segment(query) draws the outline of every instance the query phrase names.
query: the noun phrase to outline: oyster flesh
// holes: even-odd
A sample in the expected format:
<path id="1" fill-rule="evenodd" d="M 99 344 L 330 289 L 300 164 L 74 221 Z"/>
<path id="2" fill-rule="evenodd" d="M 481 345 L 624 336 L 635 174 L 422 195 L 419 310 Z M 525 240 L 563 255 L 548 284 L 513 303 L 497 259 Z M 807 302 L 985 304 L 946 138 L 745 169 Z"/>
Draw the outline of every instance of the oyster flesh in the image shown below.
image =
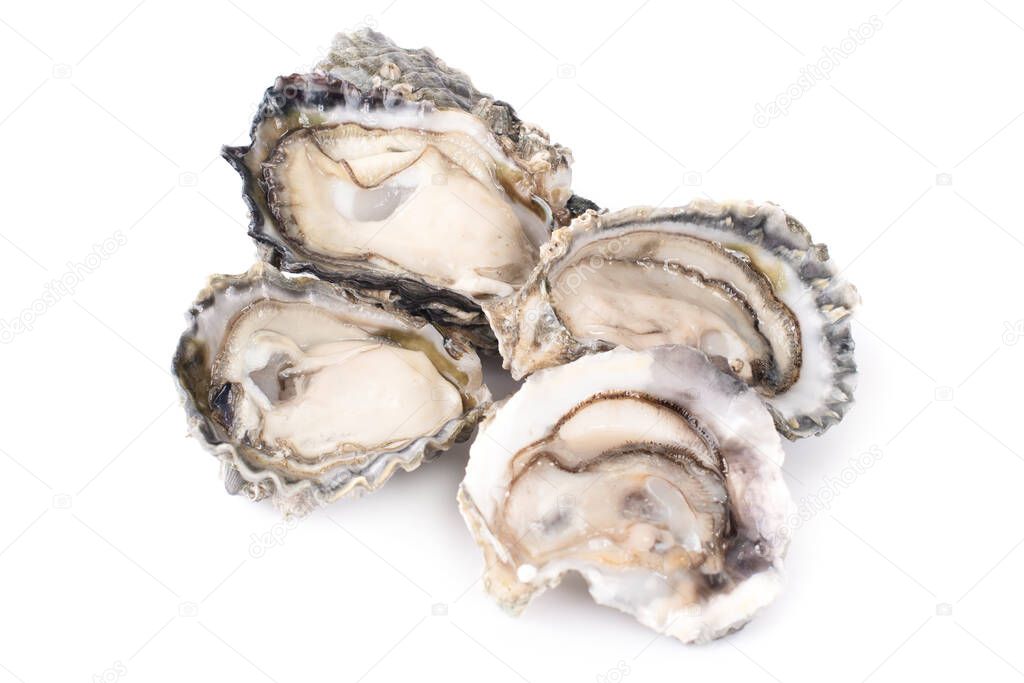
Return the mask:
<path id="1" fill-rule="evenodd" d="M 628 612 L 646 626 L 686 642 L 707 641 L 739 628 L 778 594 L 787 539 L 784 522 L 792 504 L 780 470 L 783 459 L 780 438 L 765 407 L 755 393 L 734 376 L 719 371 L 702 352 L 683 346 L 663 346 L 640 351 L 618 348 L 534 373 L 480 428 L 459 493 L 460 509 L 485 557 L 485 584 L 489 593 L 506 608 L 518 614 L 535 595 L 558 584 L 564 574 L 577 571 L 584 578 L 595 601 Z"/>
<path id="2" fill-rule="evenodd" d="M 607 214 L 589 212 L 554 233 L 529 281 L 515 294 L 487 302 L 483 307 L 494 329 L 505 364 L 515 377 L 617 345 L 640 349 L 665 344 L 683 344 L 704 350 L 757 390 L 769 406 L 779 430 L 790 439 L 819 434 L 840 420 L 851 404 L 856 372 L 848 317 L 859 301 L 856 291 L 838 275 L 824 245 L 814 243 L 804 226 L 772 204 L 695 202 L 676 209 L 634 208 Z"/>
<path id="3" fill-rule="evenodd" d="M 222 461 L 226 485 L 231 493 L 243 492 L 255 500 L 268 496 L 285 512 L 300 512 L 354 492 L 377 489 L 398 469 L 415 470 L 424 458 L 468 436 L 490 399 L 475 352 L 459 341 L 447 338 L 425 321 L 360 300 L 336 285 L 306 277 L 286 277 L 266 263 L 257 263 L 246 275 L 214 275 L 189 312 L 189 327 L 182 336 L 174 360 L 175 375 L 183 395 L 192 433 Z"/>
<path id="4" fill-rule="evenodd" d="M 428 50 L 401 50 L 380 34 L 368 30 L 338 37 L 320 73 L 282 77 L 266 93 L 253 127 L 249 146 L 224 149 L 224 156 L 243 176 L 244 193 L 251 212 L 250 235 L 263 245 L 262 256 L 286 271 L 306 271 L 372 295 L 441 324 L 462 326 L 477 343 L 494 342 L 479 305 L 483 300 L 511 294 L 527 278 L 552 227 L 569 219 L 570 152 L 549 142 L 544 132 L 519 120 L 511 108 L 478 92 L 463 73 L 448 68 Z"/>

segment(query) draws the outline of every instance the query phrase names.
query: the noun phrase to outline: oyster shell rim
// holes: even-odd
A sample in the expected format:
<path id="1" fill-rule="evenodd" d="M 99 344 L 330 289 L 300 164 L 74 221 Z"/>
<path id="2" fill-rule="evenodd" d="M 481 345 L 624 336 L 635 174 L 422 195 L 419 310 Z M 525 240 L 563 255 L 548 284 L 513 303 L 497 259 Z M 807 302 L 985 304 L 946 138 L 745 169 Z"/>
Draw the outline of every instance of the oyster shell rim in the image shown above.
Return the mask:
<path id="1" fill-rule="evenodd" d="M 266 90 L 251 124 L 249 143 L 237 146 L 223 145 L 220 154 L 242 178 L 242 196 L 250 216 L 247 233 L 257 244 L 259 257 L 281 270 L 293 273 L 310 273 L 321 279 L 339 284 L 428 320 L 435 325 L 462 328 L 473 344 L 482 349 L 495 349 L 496 344 L 480 303 L 467 295 L 413 276 L 372 266 L 332 263 L 328 269 L 320 265 L 315 255 L 295 247 L 276 223 L 269 205 L 270 199 L 265 181 L 248 166 L 247 158 L 260 143 L 258 130 L 266 120 L 304 113 L 304 108 L 321 112 L 336 108 L 360 112 L 382 111 L 422 118 L 432 113 L 460 112 L 475 119 L 490 138 L 501 160 L 530 180 L 530 200 L 544 215 L 548 233 L 574 216 L 581 203 L 590 204 L 587 200 L 572 195 L 571 206 L 557 208 L 534 187 L 535 172 L 528 167 L 528 161 L 510 153 L 501 142 L 501 136 L 509 134 L 493 128 L 496 124 L 473 111 L 441 108 L 429 101 L 410 99 L 397 89 L 378 85 L 364 91 L 353 83 L 327 72 L 280 76 Z M 536 130 L 520 120 L 510 106 L 500 103 L 519 129 L 529 133 Z M 563 153 L 564 169 L 571 166 L 571 152 L 556 145 Z M 276 140 L 299 129 L 313 127 L 303 122 L 299 127 L 281 131 Z M 259 161 L 261 167 L 277 147 L 275 143 L 266 150 L 266 158 Z M 486 98 L 479 102 L 496 103 Z"/>
<path id="2" fill-rule="evenodd" d="M 250 128 L 249 144 L 237 146 L 222 145 L 221 155 L 242 178 L 242 197 L 250 216 L 247 233 L 258 245 L 257 253 L 261 259 L 278 269 L 292 273 L 308 273 L 322 280 L 357 290 L 363 295 L 423 317 L 436 324 L 481 327 L 479 331 L 466 329 L 475 342 L 484 342 L 489 334 L 485 320 L 471 321 L 479 307 L 470 298 L 451 290 L 433 287 L 416 279 L 364 268 L 349 267 L 343 271 L 337 265 L 332 273 L 320 267 L 311 256 L 297 253 L 282 237 L 269 210 L 267 191 L 260 177 L 249 168 L 245 160 L 257 145 L 260 125 L 268 118 L 288 116 L 305 106 L 321 110 L 336 107 L 382 109 L 407 108 L 416 113 L 428 110 L 429 103 L 409 101 L 385 88 L 377 88 L 365 93 L 349 82 L 324 74 L 294 74 L 280 76 L 267 88 Z M 463 312 L 469 319 L 460 324 L 456 316 L 445 317 L 420 302 L 436 301 L 447 309 Z"/>
<path id="3" fill-rule="evenodd" d="M 499 595 L 490 589 L 492 563 L 504 570 L 515 569 L 507 544 L 495 536 L 488 521 L 488 514 L 469 491 L 469 469 L 474 457 L 471 451 L 466 478 L 460 483 L 456 497 L 460 512 L 484 560 L 484 581 L 487 594 L 513 616 L 520 614 L 528 604 L 544 592 L 555 587 L 571 572 L 582 576 L 595 603 L 618 609 L 648 628 L 677 638 L 684 643 L 705 643 L 741 629 L 781 594 L 785 577 L 785 561 L 791 536 L 790 517 L 795 509 L 792 495 L 783 477 L 784 451 L 770 412 L 753 389 L 733 374 L 719 370 L 703 351 L 683 345 L 663 345 L 638 351 L 622 347 L 584 355 L 568 363 L 545 368 L 528 376 L 524 387 L 537 375 L 545 376 L 579 362 L 597 363 L 603 357 L 650 355 L 653 365 L 659 365 L 656 354 L 668 352 L 703 359 L 704 365 L 723 389 L 733 390 L 761 415 L 763 432 L 772 440 L 766 452 L 729 427 L 723 438 L 740 450 L 731 454 L 737 462 L 732 462 L 722 453 L 725 476 L 739 476 L 738 498 L 728 506 L 730 518 L 736 514 L 736 506 L 742 506 L 745 531 L 734 531 L 761 545 L 763 565 L 753 569 L 728 592 L 712 594 L 700 604 L 698 613 L 681 612 L 662 627 L 623 607 L 599 598 L 600 586 L 594 587 L 594 576 L 600 577 L 600 571 L 589 574 L 569 562 L 551 571 L 545 571 L 526 580 L 516 574 L 513 583 L 530 587 L 524 592 Z M 502 408 L 515 394 L 491 405 L 474 444 L 479 443 Z M 472 486 L 481 492 L 482 481 L 490 481 L 490 490 L 495 490 L 497 478 L 503 482 L 506 475 L 482 474 L 477 472 Z M 726 611 L 737 608 L 743 611 L 740 617 L 719 612 L 723 605 Z M 499 447 L 513 459 L 522 451 L 512 452 L 507 444 Z M 703 404 L 703 397 L 695 397 L 695 405 Z M 678 384 L 677 380 L 667 380 L 666 385 Z M 530 438 L 523 436 L 523 444 L 530 444 Z M 711 412 L 716 421 L 725 420 Z M 495 501 L 487 500 L 487 510 Z M 765 516 L 748 517 L 756 512 Z"/>
<path id="4" fill-rule="evenodd" d="M 827 346 L 828 358 L 832 361 L 831 384 L 825 400 L 816 411 L 787 418 L 766 398 L 765 403 L 774 418 L 778 431 L 789 440 L 820 435 L 841 421 L 853 403 L 857 374 L 850 318 L 861 301 L 856 288 L 841 277 L 824 244 L 814 243 L 809 232 L 802 223 L 771 202 L 732 201 L 720 202 L 696 199 L 681 207 L 632 206 L 612 212 L 587 210 L 566 227 L 555 231 L 542 252 L 540 262 L 521 288 L 510 296 L 487 302 L 482 306 L 497 339 L 504 367 L 513 370 L 513 377 L 522 378 L 534 371 L 526 369 L 516 373 L 515 350 L 520 337 L 518 322 L 508 320 L 511 311 L 518 309 L 534 288 L 542 294 L 543 314 L 557 321 L 563 351 L 559 363 L 570 362 L 583 355 L 603 351 L 615 346 L 604 342 L 587 343 L 577 340 L 568 330 L 551 304 L 547 270 L 571 250 L 578 234 L 594 235 L 632 226 L 634 230 L 658 223 L 689 223 L 735 235 L 746 242 L 759 247 L 790 266 L 797 275 L 804 291 L 814 293 L 814 306 L 821 319 L 821 336 Z M 763 229 L 772 214 L 783 216 L 788 234 L 779 234 Z"/>
<path id="5" fill-rule="evenodd" d="M 189 368 L 203 363 L 208 346 L 197 341 L 200 315 L 214 307 L 218 293 L 240 286 L 280 287 L 295 292 L 302 289 L 310 297 L 319 294 L 337 298 L 349 305 L 369 308 L 396 318 L 399 322 L 419 328 L 427 327 L 434 330 L 440 339 L 437 346 L 458 361 L 464 356 L 477 357 L 475 350 L 458 337 L 400 309 L 389 307 L 336 284 L 307 275 L 287 275 L 265 261 L 258 261 L 247 271 L 238 275 L 211 274 L 185 315 L 187 324 L 176 346 L 171 369 L 180 403 L 184 407 L 189 433 L 221 463 L 221 475 L 227 491 L 232 494 L 243 493 L 255 502 L 269 497 L 285 515 L 304 515 L 315 507 L 332 503 L 342 498 L 377 491 L 400 469 L 410 472 L 456 443 L 470 438 L 491 404 L 491 395 L 480 370 L 478 387 L 474 389 L 459 387 L 460 395 L 474 402 L 459 417 L 449 420 L 436 432 L 419 437 L 397 450 L 370 452 L 376 455 L 352 467 L 342 464 L 331 467 L 332 475 L 291 479 L 273 468 L 253 466 L 244 453 L 252 447 L 236 443 L 205 413 L 188 373 Z"/>

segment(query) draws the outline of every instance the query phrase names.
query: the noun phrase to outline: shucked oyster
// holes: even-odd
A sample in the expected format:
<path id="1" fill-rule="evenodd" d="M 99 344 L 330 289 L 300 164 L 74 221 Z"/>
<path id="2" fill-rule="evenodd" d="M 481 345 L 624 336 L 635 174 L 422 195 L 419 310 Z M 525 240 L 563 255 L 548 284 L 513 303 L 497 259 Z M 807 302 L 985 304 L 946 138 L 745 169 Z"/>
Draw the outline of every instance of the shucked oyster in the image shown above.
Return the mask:
<path id="1" fill-rule="evenodd" d="M 403 50 L 372 30 L 338 37 L 321 74 L 282 77 L 268 90 L 253 126 L 250 146 L 224 149 L 225 156 L 242 175 L 252 216 L 250 234 L 267 248 L 263 254 L 286 271 L 309 271 L 325 279 L 346 284 L 442 324 L 463 326 L 479 344 L 491 336 L 478 304 L 485 299 L 507 295 L 523 283 L 538 260 L 538 249 L 556 223 L 568 220 L 569 150 L 550 143 L 542 131 L 519 121 L 511 107 L 477 92 L 464 74 L 447 68 L 427 50 Z"/>
<path id="2" fill-rule="evenodd" d="M 637 208 L 601 215 L 590 212 L 555 233 L 526 285 L 513 295 L 485 303 L 485 311 L 494 328 L 505 363 L 516 377 L 576 358 L 587 352 L 619 345 L 641 349 L 663 344 L 683 344 L 698 348 L 724 363 L 766 400 L 780 431 L 790 439 L 818 434 L 839 421 L 851 404 L 855 378 L 854 348 L 848 317 L 859 300 L 855 290 L 838 276 L 824 245 L 814 244 L 805 228 L 775 205 L 694 203 L 679 209 Z"/>
<path id="3" fill-rule="evenodd" d="M 710 640 L 740 627 L 778 594 L 787 535 L 783 525 L 791 503 L 780 469 L 784 454 L 771 417 L 756 394 L 734 376 L 718 371 L 702 352 L 680 345 L 637 351 L 618 348 L 535 373 L 480 428 L 459 493 L 460 509 L 485 556 L 485 586 L 497 601 L 516 614 L 538 593 L 557 584 L 566 572 L 577 572 L 585 579 L 596 602 L 624 610 L 649 627 L 685 642 Z"/>
<path id="4" fill-rule="evenodd" d="M 444 336 L 427 322 L 362 301 L 335 285 L 305 277 L 287 278 L 262 262 L 242 276 L 213 276 L 193 306 L 174 360 L 175 375 L 182 390 L 192 433 L 222 461 L 226 485 L 232 494 L 241 491 L 256 500 L 270 495 L 285 512 L 299 512 L 356 491 L 377 489 L 399 468 L 409 471 L 419 466 L 425 456 L 444 449 L 469 434 L 491 396 L 483 383 L 480 363 L 474 351 Z"/>

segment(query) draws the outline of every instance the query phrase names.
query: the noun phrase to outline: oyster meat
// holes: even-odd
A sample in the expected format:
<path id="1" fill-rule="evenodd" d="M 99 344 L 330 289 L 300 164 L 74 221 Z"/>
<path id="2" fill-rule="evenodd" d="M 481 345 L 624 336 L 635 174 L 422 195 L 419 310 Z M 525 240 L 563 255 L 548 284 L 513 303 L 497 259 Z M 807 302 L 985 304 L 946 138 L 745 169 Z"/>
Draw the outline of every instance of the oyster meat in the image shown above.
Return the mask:
<path id="1" fill-rule="evenodd" d="M 246 275 L 213 277 L 194 303 L 174 360 L 175 375 L 182 391 L 192 433 L 222 461 L 226 485 L 232 493 L 243 492 L 256 500 L 270 495 L 282 510 L 297 513 L 356 491 L 377 489 L 398 469 L 413 470 L 428 456 L 468 436 L 490 399 L 475 352 L 461 341 L 448 338 L 425 321 L 359 299 L 336 285 L 306 277 L 286 277 L 268 264 L 258 263 Z"/>
<path id="2" fill-rule="evenodd" d="M 428 50 L 401 50 L 382 35 L 368 30 L 339 36 L 318 73 L 280 78 L 266 93 L 247 147 L 224 148 L 225 157 L 241 173 L 251 214 L 250 234 L 263 245 L 263 256 L 286 271 L 306 271 L 360 290 L 441 324 L 461 326 L 479 345 L 493 339 L 479 306 L 483 300 L 511 294 L 527 278 L 552 227 L 569 220 L 570 152 L 549 142 L 544 132 L 519 120 L 513 109 L 478 92 L 463 73 L 447 68 Z"/>
<path id="3" fill-rule="evenodd" d="M 778 594 L 787 539 L 784 522 L 792 504 L 780 470 L 784 454 L 771 417 L 757 395 L 736 377 L 719 371 L 702 352 L 679 345 L 636 351 L 621 347 L 537 372 L 480 427 L 459 493 L 460 509 L 485 557 L 485 588 L 500 604 L 517 614 L 538 593 L 557 584 L 568 571 L 582 575 L 595 601 L 631 614 L 645 625 L 687 643 L 710 640 L 740 627 Z"/>
<path id="4" fill-rule="evenodd" d="M 859 300 L 855 290 L 838 275 L 824 245 L 815 244 L 804 227 L 773 204 L 696 202 L 677 209 L 634 208 L 607 214 L 587 213 L 553 234 L 528 282 L 514 294 L 483 304 L 496 334 L 505 363 L 515 377 L 577 358 L 585 353 L 619 345 L 640 349 L 665 344 L 682 344 L 701 349 L 755 388 L 768 404 L 779 430 L 790 439 L 818 434 L 839 421 L 851 404 L 856 374 L 848 317 Z"/>

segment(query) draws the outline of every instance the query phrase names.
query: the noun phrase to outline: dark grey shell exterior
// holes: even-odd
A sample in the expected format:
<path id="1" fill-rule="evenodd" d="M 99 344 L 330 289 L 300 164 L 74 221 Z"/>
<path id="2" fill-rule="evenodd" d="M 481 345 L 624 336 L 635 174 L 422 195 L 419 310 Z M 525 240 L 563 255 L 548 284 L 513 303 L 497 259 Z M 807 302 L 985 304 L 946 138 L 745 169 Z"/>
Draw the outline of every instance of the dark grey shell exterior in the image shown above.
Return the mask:
<path id="1" fill-rule="evenodd" d="M 457 109 L 468 112 L 483 120 L 509 156 L 532 172 L 545 176 L 557 177 L 567 173 L 572 162 L 571 151 L 556 143 L 551 143 L 545 131 L 520 119 L 512 106 L 476 89 L 466 74 L 450 67 L 427 48 L 413 49 L 401 48 L 384 35 L 369 29 L 336 35 L 329 53 L 316 69 L 348 82 L 366 92 L 383 87 L 409 100 L 429 102 L 438 109 Z M 540 195 L 551 207 L 558 225 L 566 224 L 570 217 L 568 188 L 545 188 L 542 181 Z"/>

